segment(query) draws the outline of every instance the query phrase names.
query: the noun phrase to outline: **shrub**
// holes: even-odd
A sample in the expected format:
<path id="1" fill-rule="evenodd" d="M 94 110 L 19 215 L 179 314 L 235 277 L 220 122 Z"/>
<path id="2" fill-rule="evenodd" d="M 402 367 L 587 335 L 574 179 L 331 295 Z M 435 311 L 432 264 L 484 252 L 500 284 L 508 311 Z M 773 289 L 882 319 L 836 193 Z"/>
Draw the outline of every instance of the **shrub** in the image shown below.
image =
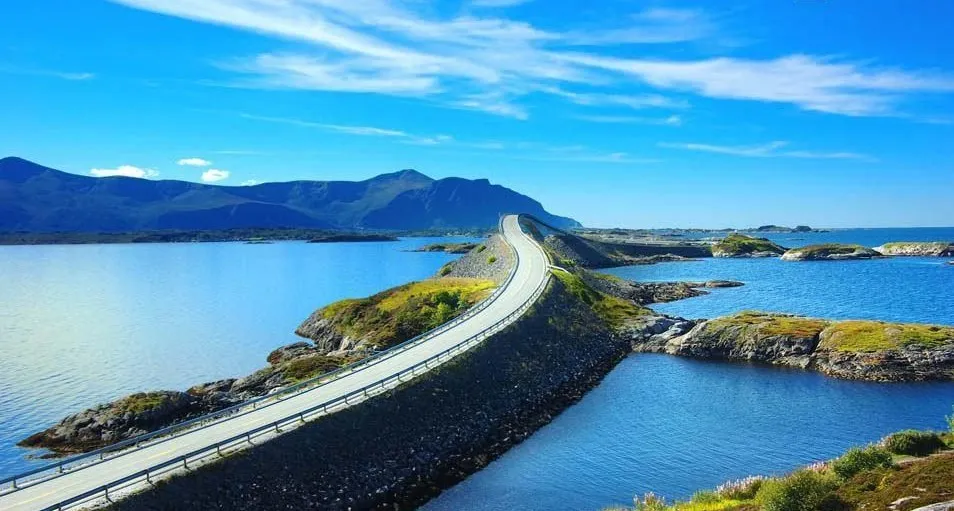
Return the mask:
<path id="1" fill-rule="evenodd" d="M 480 253 L 487 249 L 486 245 L 480 245 L 477 249 L 477 253 Z"/>
<path id="2" fill-rule="evenodd" d="M 493 264 L 497 261 L 497 257 L 493 255 L 491 255 L 487 260 L 489 264 Z"/>
<path id="3" fill-rule="evenodd" d="M 954 413 L 952 413 L 952 415 L 946 417 L 947 422 L 949 427 L 949 431 L 953 434 L 954 434 Z"/>
<path id="4" fill-rule="evenodd" d="M 863 449 L 857 448 L 852 448 L 839 458 L 832 462 L 831 467 L 835 474 L 839 477 L 846 480 L 861 472 L 880 467 L 890 467 L 892 464 L 892 458 L 890 453 L 885 449 L 874 446 L 870 446 Z"/>
<path id="5" fill-rule="evenodd" d="M 889 451 L 896 454 L 919 456 L 925 456 L 947 447 L 942 439 L 937 433 L 912 430 L 906 430 L 891 435 L 885 438 L 883 442 L 884 447 Z"/>
<path id="6" fill-rule="evenodd" d="M 656 496 L 653 492 L 647 492 L 641 500 L 638 496 L 634 498 L 634 507 L 636 511 L 665 511 L 667 508 L 664 498 Z"/>
<path id="7" fill-rule="evenodd" d="M 762 476 L 750 476 L 743 479 L 724 483 L 716 488 L 716 493 L 723 498 L 735 500 L 745 500 L 754 498 L 762 484 L 766 479 Z"/>
<path id="8" fill-rule="evenodd" d="M 452 271 L 452 267 L 450 265 L 446 265 L 441 268 L 440 273 L 439 271 L 440 276 L 445 276 L 449 275 Z"/>
<path id="9" fill-rule="evenodd" d="M 837 483 L 830 475 L 806 470 L 801 470 L 783 478 L 766 480 L 762 482 L 756 496 L 756 500 L 760 503 L 764 511 L 814 511 L 825 508 L 825 504 L 834 499 L 833 492 L 837 488 Z"/>

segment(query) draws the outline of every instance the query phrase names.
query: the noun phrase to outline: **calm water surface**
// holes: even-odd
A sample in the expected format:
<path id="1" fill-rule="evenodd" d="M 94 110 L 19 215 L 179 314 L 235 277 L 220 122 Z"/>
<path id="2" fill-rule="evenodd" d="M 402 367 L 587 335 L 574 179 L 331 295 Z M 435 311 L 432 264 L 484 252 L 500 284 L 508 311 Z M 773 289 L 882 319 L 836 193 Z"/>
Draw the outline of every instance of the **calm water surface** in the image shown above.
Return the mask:
<path id="1" fill-rule="evenodd" d="M 10 474 L 30 465 L 13 442 L 70 412 L 138 390 L 159 388 L 182 389 L 198 382 L 245 374 L 264 365 L 264 356 L 275 347 L 294 341 L 293 328 L 315 308 L 342 297 L 368 295 L 387 287 L 429 275 L 453 256 L 400 252 L 430 240 L 409 240 L 394 244 L 138 245 L 0 248 L 0 405 L 0 474 Z M 941 428 L 954 403 L 954 384 L 881 384 L 835 380 L 814 373 L 641 354 L 624 360 L 593 392 L 515 449 L 426 506 L 428 510 L 597 509 L 616 503 L 630 503 L 633 494 L 652 490 L 674 499 L 730 479 L 758 473 L 779 473 L 816 460 L 831 458 L 850 446 L 905 427 Z M 855 317 L 954 324 L 954 267 L 943 267 L 937 259 L 914 258 L 856 262 L 786 263 L 775 260 L 714 260 L 612 269 L 608 272 L 641 280 L 687 280 L 732 279 L 747 282 L 744 288 L 719 290 L 708 296 L 657 306 L 660 311 L 691 317 L 708 317 L 754 308 L 832 317 Z M 833 233 L 768 235 L 785 246 L 839 240 L 875 246 L 890 240 L 954 240 L 954 230 L 841 230 Z"/>
<path id="2" fill-rule="evenodd" d="M 853 445 L 877 440 L 887 433 L 907 428 L 943 428 L 954 403 L 954 383 L 886 384 L 837 380 L 809 372 L 678 358 L 661 355 L 633 355 L 613 370 L 601 385 L 529 439 L 426 506 L 426 511 L 474 510 L 596 510 L 614 504 L 632 504 L 633 495 L 653 491 L 670 499 L 690 497 L 693 492 L 749 475 L 781 473 L 812 462 L 832 458 Z M 629 279 L 660 281 L 726 279 L 745 281 L 744 288 L 716 289 L 711 295 L 655 306 L 658 311 L 689 317 L 713 317 L 752 308 L 835 318 L 858 318 L 954 324 L 954 268 L 938 258 L 898 258 L 882 260 L 834 262 L 783 262 L 776 259 L 718 259 L 610 269 L 606 272 Z M 846 242 L 874 246 L 891 241 L 954 240 L 954 229 L 863 229 L 826 233 L 766 235 L 788 247 L 825 242 Z"/>
<path id="3" fill-rule="evenodd" d="M 292 332 L 315 308 L 345 297 L 366 296 L 389 287 L 433 275 L 441 265 L 457 256 L 439 253 L 412 253 L 404 251 L 436 240 L 416 237 L 398 242 L 310 244 L 296 241 L 257 245 L 226 243 L 0 247 L 0 478 L 43 462 L 25 459 L 30 451 L 14 447 L 15 442 L 60 420 L 64 415 L 137 391 L 161 389 L 185 389 L 196 383 L 244 375 L 266 365 L 265 357 L 273 348 L 300 340 Z"/>
<path id="4" fill-rule="evenodd" d="M 877 440 L 887 433 L 908 427 L 941 429 L 954 401 L 954 385 L 949 383 L 919 384 L 882 384 L 834 380 L 816 373 L 685 359 L 663 355 L 633 355 L 616 367 L 597 388 L 547 426 L 485 468 L 425 506 L 425 511 L 598 510 L 613 504 L 632 504 L 633 495 L 653 491 L 670 499 L 686 498 L 696 491 L 749 475 L 780 473 L 817 460 L 830 459 L 854 444 Z"/>

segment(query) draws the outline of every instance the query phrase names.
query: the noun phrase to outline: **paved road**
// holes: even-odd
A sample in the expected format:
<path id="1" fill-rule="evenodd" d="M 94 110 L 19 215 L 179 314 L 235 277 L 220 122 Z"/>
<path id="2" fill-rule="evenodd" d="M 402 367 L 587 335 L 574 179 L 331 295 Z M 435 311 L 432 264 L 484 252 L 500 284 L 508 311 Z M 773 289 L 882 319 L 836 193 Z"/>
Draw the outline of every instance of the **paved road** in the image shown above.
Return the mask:
<path id="1" fill-rule="evenodd" d="M 490 327 L 516 310 L 528 299 L 548 276 L 548 262 L 541 248 L 521 232 L 515 215 L 506 216 L 502 224 L 504 237 L 518 253 L 518 265 L 514 277 L 493 303 L 470 318 L 430 339 L 388 359 L 311 390 L 249 413 L 222 420 L 208 427 L 185 433 L 165 441 L 150 445 L 84 468 L 79 468 L 60 476 L 0 497 L 0 509 L 9 511 L 42 509 L 160 463 L 286 417 L 299 413 L 316 405 L 339 397 L 395 374 L 460 343 Z"/>

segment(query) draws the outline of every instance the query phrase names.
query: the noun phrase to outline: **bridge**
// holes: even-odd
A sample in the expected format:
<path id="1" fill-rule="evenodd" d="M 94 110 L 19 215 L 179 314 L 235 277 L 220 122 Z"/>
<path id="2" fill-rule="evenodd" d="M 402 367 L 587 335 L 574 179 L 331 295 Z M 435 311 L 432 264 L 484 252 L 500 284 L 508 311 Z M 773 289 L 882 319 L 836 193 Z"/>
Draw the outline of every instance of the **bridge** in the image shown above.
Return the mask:
<path id="1" fill-rule="evenodd" d="M 501 235 L 513 251 L 515 263 L 508 278 L 492 295 L 453 321 L 366 360 L 268 396 L 86 454 L 77 456 L 0 481 L 0 510 L 47 510 L 86 506 L 142 490 L 161 478 L 184 473 L 200 465 L 266 440 L 314 419 L 353 405 L 398 386 L 442 364 L 473 347 L 518 319 L 542 293 L 550 277 L 547 254 L 533 239 L 521 230 L 518 215 L 506 215 L 500 222 Z"/>

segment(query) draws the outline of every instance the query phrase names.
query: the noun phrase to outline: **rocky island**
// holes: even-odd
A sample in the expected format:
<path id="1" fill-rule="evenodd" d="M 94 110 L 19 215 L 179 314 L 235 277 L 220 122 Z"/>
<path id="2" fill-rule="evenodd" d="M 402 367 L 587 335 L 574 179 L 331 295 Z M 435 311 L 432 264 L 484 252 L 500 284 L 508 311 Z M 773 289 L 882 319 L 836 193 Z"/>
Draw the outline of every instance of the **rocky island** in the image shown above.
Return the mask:
<path id="1" fill-rule="evenodd" d="M 327 243 L 350 242 L 394 242 L 400 240 L 396 236 L 381 234 L 345 233 L 334 233 L 312 238 L 307 241 L 309 243 Z"/>
<path id="2" fill-rule="evenodd" d="M 935 257 L 954 257 L 954 243 L 948 242 L 891 242 L 874 248 L 875 251 L 887 256 L 912 256 Z"/>
<path id="3" fill-rule="evenodd" d="M 415 252 L 441 252 L 453 254 L 465 254 L 478 247 L 479 243 L 464 242 L 460 243 L 435 243 L 426 245 L 413 250 Z"/>
<path id="4" fill-rule="evenodd" d="M 833 377 L 874 381 L 954 380 L 954 327 L 918 324 L 904 324 L 873 321 L 835 321 L 784 314 L 757 312 L 743 312 L 730 316 L 696 322 L 679 318 L 657 317 L 645 320 L 645 324 L 633 331 L 634 350 L 638 352 L 655 352 L 700 358 L 755 362 L 816 370 Z"/>
<path id="5" fill-rule="evenodd" d="M 789 261 L 844 260 L 869 259 L 883 257 L 881 253 L 869 248 L 853 244 L 827 243 L 806 246 L 789 250 L 782 255 L 781 260 Z"/>
<path id="6" fill-rule="evenodd" d="M 716 242 L 712 246 L 712 255 L 715 257 L 776 257 L 785 253 L 787 249 L 767 239 L 748 236 L 742 234 L 734 233 Z"/>

